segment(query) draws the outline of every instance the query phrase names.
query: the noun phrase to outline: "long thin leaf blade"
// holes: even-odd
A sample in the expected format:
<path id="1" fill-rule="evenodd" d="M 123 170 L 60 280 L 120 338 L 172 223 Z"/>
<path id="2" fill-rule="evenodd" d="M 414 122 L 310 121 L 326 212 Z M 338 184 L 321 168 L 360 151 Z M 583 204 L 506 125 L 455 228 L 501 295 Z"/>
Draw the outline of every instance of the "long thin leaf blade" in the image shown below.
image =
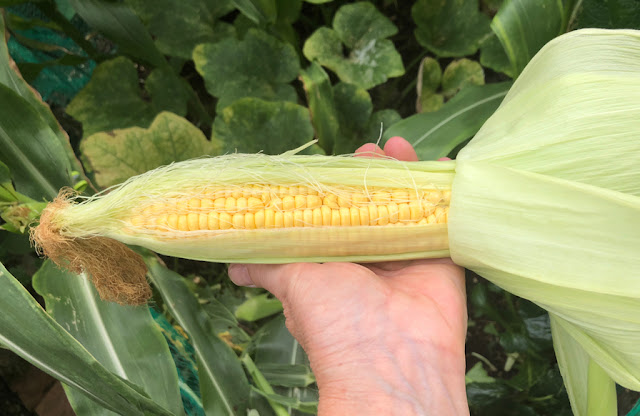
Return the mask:
<path id="1" fill-rule="evenodd" d="M 0 85 L 0 159 L 9 167 L 15 184 L 16 190 L 37 200 L 44 198 L 53 199 L 57 194 L 59 189 L 72 183 L 70 175 L 72 170 L 64 148 L 51 129 L 30 104 L 13 90 L 4 85 Z"/>
<path id="2" fill-rule="evenodd" d="M 446 156 L 459 145 L 474 135 L 498 107 L 511 86 L 510 82 L 473 86 L 464 89 L 438 111 L 431 113 L 421 113 L 407 118 L 394 124 L 383 133 L 383 138 L 388 139 L 394 136 L 401 136 L 408 140 L 414 147 L 420 160 L 432 160 Z"/>
<path id="3" fill-rule="evenodd" d="M 151 315 L 147 307 L 133 307 L 102 301 L 88 278 L 63 271 L 48 260 L 34 276 L 33 285 L 36 290 L 45 300 L 48 313 L 73 336 L 104 366 L 110 371 L 142 388 L 155 402 L 177 415 L 183 414 L 183 407 L 179 392 L 177 371 L 166 342 Z M 72 389 L 66 391 L 77 414 L 99 415 L 107 410 Z"/>
<path id="4" fill-rule="evenodd" d="M 245 414 L 248 404 L 250 391 L 249 384 L 240 362 L 237 357 L 225 342 L 220 339 L 210 325 L 209 316 L 202 308 L 193 294 L 184 282 L 181 276 L 161 265 L 157 259 L 148 256 L 145 260 L 149 268 L 149 274 L 154 285 L 158 289 L 171 313 L 188 334 L 195 350 L 198 366 L 202 397 L 205 413 L 213 415 L 230 415 Z"/>
<path id="5" fill-rule="evenodd" d="M 137 388 L 107 370 L 76 340 L 57 323 L 51 316 L 47 314 L 19 282 L 0 264 L 0 302 L 3 308 L 0 318 L 0 343 L 31 363 L 68 385 L 80 391 L 106 408 L 125 415 L 154 415 L 171 416 L 172 414 L 141 393 Z"/>

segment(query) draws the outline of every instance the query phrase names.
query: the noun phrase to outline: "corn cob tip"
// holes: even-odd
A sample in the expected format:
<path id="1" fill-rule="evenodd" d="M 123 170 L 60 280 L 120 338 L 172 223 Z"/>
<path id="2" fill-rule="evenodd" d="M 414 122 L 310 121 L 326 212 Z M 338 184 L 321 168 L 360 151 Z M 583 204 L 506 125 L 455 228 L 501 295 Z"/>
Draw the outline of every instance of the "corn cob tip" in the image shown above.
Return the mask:
<path id="1" fill-rule="evenodd" d="M 110 238 L 97 236 L 85 237 L 71 237 L 64 235 L 63 227 L 56 223 L 56 214 L 70 206 L 76 191 L 69 189 L 63 189 L 55 199 L 43 210 L 38 225 L 30 229 L 30 240 L 38 253 L 52 260 L 57 266 L 75 273 L 87 273 L 91 278 L 96 289 L 103 300 L 115 302 L 127 305 L 141 305 L 146 303 L 152 294 L 150 286 L 146 279 L 147 268 L 141 256 L 122 243 Z"/>

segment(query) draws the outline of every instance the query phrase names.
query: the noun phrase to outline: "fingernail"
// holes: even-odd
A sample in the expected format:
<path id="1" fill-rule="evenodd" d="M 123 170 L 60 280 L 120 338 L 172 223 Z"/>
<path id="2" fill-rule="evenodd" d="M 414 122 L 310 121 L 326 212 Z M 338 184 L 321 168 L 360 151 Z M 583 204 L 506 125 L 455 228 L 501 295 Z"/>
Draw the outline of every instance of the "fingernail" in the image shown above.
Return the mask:
<path id="1" fill-rule="evenodd" d="M 253 284 L 250 277 L 247 266 L 243 264 L 231 264 L 228 269 L 229 276 L 233 283 L 239 286 L 248 286 Z"/>

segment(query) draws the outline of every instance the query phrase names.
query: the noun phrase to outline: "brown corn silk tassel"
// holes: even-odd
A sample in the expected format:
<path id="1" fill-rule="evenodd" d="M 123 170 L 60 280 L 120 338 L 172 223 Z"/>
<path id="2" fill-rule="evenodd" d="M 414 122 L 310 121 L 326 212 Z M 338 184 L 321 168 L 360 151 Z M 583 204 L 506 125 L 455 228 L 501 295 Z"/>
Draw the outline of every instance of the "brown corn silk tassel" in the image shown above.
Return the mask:
<path id="1" fill-rule="evenodd" d="M 49 258 L 60 267 L 79 274 L 83 272 L 90 276 L 94 285 L 102 299 L 128 305 L 140 305 L 145 304 L 152 294 L 150 286 L 146 278 L 147 268 L 141 256 L 122 243 L 113 239 L 99 236 L 83 237 L 69 237 L 64 235 L 64 230 L 57 226 L 54 220 L 56 211 L 65 208 L 70 205 L 69 199 L 75 194 L 73 190 L 63 189 L 55 199 L 43 210 L 39 224 L 30 230 L 30 238 L 38 253 Z"/>

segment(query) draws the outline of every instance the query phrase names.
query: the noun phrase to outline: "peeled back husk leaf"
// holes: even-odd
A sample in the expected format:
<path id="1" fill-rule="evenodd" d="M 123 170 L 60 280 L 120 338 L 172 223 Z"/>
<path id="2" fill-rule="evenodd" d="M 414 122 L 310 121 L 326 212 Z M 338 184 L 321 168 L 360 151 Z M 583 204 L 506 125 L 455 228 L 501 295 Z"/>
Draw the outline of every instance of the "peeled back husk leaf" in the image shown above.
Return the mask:
<path id="1" fill-rule="evenodd" d="M 640 390 L 640 226 L 640 31 L 581 30 L 567 34 L 551 42 L 538 53 L 518 79 L 500 107 L 458 156 L 449 217 L 450 248 L 452 259 L 516 295 L 529 299 L 548 310 L 551 315 L 555 348 L 574 412 L 578 415 L 616 415 L 615 391 L 612 380 L 629 389 Z"/>

